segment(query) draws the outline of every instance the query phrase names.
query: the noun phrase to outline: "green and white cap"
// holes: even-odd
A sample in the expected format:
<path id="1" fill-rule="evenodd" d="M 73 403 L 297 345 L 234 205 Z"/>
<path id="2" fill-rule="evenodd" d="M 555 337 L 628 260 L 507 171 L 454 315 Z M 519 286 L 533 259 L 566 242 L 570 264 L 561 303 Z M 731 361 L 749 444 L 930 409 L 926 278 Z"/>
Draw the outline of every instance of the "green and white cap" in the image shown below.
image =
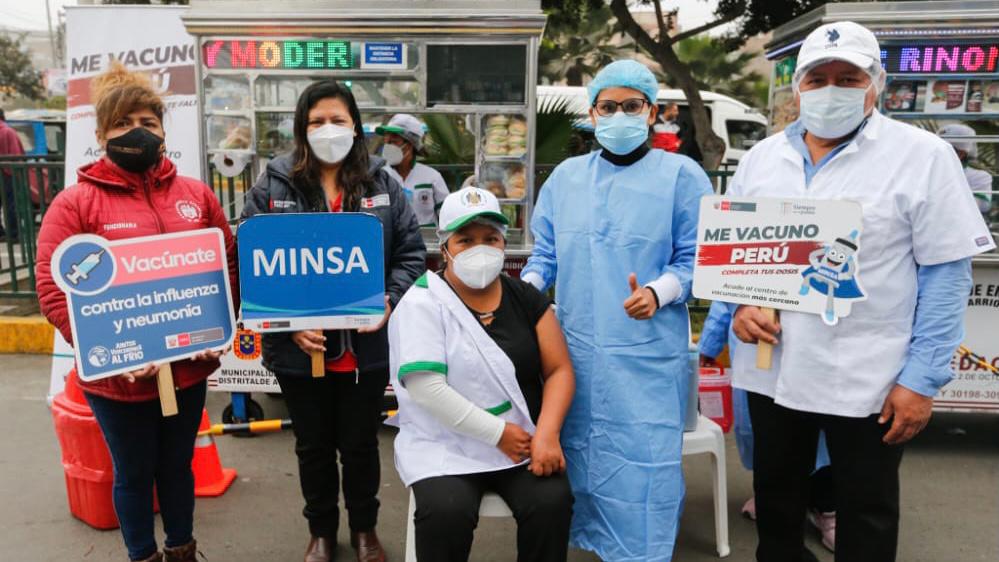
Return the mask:
<path id="1" fill-rule="evenodd" d="M 386 125 L 378 126 L 375 130 L 376 134 L 383 136 L 387 133 L 392 133 L 400 135 L 413 145 L 416 150 L 422 150 L 423 138 L 425 133 L 423 123 L 411 114 L 395 114 Z"/>
<path id="2" fill-rule="evenodd" d="M 463 227 L 473 222 L 480 222 L 496 228 L 505 238 L 509 220 L 501 211 L 497 198 L 491 192 L 472 186 L 468 186 L 447 196 L 440 209 L 438 234 L 440 243 L 445 243 L 452 234 Z"/>

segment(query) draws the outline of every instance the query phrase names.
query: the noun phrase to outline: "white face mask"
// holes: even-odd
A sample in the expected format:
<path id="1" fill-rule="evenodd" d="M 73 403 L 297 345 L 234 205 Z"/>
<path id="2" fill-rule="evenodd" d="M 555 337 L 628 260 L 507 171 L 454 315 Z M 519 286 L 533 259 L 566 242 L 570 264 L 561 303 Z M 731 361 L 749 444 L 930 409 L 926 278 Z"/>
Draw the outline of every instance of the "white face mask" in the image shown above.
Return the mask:
<path id="1" fill-rule="evenodd" d="M 404 158 L 404 152 L 399 146 L 387 143 L 382 147 L 382 156 L 390 166 L 396 166 L 402 162 Z"/>
<path id="2" fill-rule="evenodd" d="M 318 159 L 328 164 L 337 164 L 343 160 L 353 147 L 355 130 L 349 128 L 332 124 L 327 124 L 308 132 L 307 136 L 310 147 Z"/>
<path id="3" fill-rule="evenodd" d="M 870 84 L 867 88 L 847 88 L 830 85 L 818 89 L 800 92 L 800 117 L 807 131 L 821 139 L 837 139 L 843 137 L 857 129 L 865 118 L 865 106 L 867 90 L 874 85 Z"/>
<path id="4" fill-rule="evenodd" d="M 492 246 L 481 244 L 461 252 L 455 257 L 448 254 L 451 259 L 451 266 L 459 279 L 468 287 L 474 289 L 482 289 L 490 285 L 499 275 L 502 270 L 505 258 L 504 251 Z"/>

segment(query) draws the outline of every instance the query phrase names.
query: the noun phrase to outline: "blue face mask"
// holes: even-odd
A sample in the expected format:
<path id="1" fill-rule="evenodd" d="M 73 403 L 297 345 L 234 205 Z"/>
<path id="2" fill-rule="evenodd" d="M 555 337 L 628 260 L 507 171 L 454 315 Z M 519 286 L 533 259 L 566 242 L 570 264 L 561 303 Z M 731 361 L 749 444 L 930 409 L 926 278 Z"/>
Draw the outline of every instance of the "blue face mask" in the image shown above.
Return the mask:
<path id="1" fill-rule="evenodd" d="M 598 116 L 595 131 L 596 138 L 602 147 L 617 155 L 626 155 L 634 151 L 648 139 L 649 126 L 647 122 L 648 117 L 646 113 L 632 116 L 626 114 L 621 110 L 613 115 L 606 117 Z"/>

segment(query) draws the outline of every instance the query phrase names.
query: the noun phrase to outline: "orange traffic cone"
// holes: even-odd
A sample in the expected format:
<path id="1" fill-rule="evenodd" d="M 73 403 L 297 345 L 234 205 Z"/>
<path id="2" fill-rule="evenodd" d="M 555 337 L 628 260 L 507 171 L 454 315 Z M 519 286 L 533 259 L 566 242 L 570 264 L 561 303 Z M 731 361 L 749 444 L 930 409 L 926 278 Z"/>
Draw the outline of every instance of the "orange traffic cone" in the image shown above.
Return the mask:
<path id="1" fill-rule="evenodd" d="M 214 440 L 211 435 L 203 435 L 196 438 L 194 454 L 192 462 L 192 468 L 195 480 L 195 497 L 216 497 L 222 495 L 234 481 L 237 475 L 236 470 L 222 467 Z M 199 430 L 201 432 L 211 428 L 207 410 L 204 410 Z"/>

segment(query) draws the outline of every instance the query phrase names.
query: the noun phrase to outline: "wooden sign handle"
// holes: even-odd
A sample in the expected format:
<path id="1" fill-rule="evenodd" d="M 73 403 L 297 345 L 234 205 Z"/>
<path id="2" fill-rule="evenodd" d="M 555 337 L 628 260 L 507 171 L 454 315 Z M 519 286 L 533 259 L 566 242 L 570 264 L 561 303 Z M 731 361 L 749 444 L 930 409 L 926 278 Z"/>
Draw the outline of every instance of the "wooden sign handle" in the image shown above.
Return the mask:
<path id="1" fill-rule="evenodd" d="M 178 414 L 178 406 L 177 404 L 172 369 L 170 363 L 165 363 L 160 369 L 157 375 L 158 390 L 161 404 L 162 415 L 165 417 L 173 416 Z"/>
<path id="2" fill-rule="evenodd" d="M 756 368 L 763 370 L 770 370 L 772 367 L 773 345 L 769 342 L 759 341 L 757 347 Z M 761 310 L 768 319 L 772 322 L 776 319 L 776 310 L 768 307 L 762 307 Z"/>
<path id="3" fill-rule="evenodd" d="M 323 377 L 325 373 L 325 362 L 324 353 L 321 351 L 313 351 L 311 354 L 312 376 L 315 378 Z"/>

